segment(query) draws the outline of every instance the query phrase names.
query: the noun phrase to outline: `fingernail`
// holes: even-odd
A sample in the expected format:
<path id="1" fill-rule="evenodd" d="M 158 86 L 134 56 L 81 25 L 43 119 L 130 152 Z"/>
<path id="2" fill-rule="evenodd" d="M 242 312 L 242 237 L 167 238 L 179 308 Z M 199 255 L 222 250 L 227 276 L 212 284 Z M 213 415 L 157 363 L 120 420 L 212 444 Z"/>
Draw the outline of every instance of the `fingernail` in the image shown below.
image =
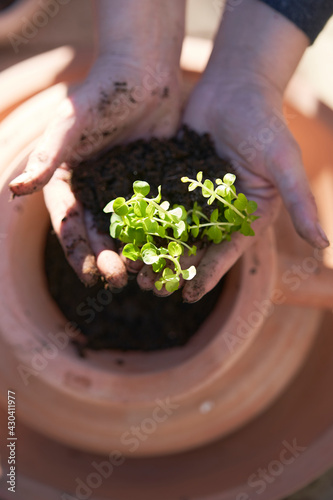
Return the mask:
<path id="1" fill-rule="evenodd" d="M 325 248 L 330 245 L 330 243 L 324 231 L 319 222 L 316 224 L 318 232 L 320 234 L 320 238 L 317 238 L 317 242 L 320 247 L 321 248 Z"/>
<path id="2" fill-rule="evenodd" d="M 25 183 L 30 180 L 31 180 L 31 176 L 28 172 L 24 172 L 18 176 L 13 180 L 10 183 L 10 185 L 24 184 Z"/>

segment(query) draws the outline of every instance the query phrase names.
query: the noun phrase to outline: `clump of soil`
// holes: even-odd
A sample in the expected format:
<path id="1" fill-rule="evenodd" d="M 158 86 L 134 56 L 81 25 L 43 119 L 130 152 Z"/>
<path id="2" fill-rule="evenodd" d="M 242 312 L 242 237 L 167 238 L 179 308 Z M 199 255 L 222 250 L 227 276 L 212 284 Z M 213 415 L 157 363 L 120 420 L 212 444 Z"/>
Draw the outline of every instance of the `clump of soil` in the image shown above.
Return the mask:
<path id="1" fill-rule="evenodd" d="M 221 292 L 222 282 L 200 301 L 200 307 L 196 304 L 187 304 L 183 302 L 180 290 L 165 298 L 155 297 L 152 292 L 143 292 L 139 288 L 133 275 L 124 291 L 117 293 L 105 289 L 105 284 L 101 281 L 93 287 L 88 289 L 81 283 L 67 262 L 55 236 L 50 232 L 46 247 L 46 271 L 50 292 L 64 314 L 68 319 L 77 323 L 86 339 L 82 348 L 95 349 L 140 350 L 146 351 L 164 349 L 183 345 L 191 338 L 214 307 Z M 108 202 L 119 196 L 129 198 L 132 194 L 132 185 L 135 180 L 145 180 L 151 185 L 151 196 L 157 195 L 157 186 L 162 185 L 162 198 L 167 199 L 172 204 L 183 204 L 188 210 L 196 200 L 207 210 L 211 208 L 201 199 L 200 190 L 188 192 L 188 186 L 179 180 L 183 176 L 194 178 L 198 171 L 203 171 L 204 177 L 213 180 L 233 170 L 229 164 L 217 156 L 212 142 L 208 134 L 200 135 L 184 126 L 177 137 L 162 140 L 154 138 L 148 141 L 139 140 L 127 145 L 119 145 L 96 157 L 83 162 L 72 171 L 72 188 L 76 196 L 91 213 L 100 232 L 109 234 L 110 215 L 104 214 L 103 209 Z"/>

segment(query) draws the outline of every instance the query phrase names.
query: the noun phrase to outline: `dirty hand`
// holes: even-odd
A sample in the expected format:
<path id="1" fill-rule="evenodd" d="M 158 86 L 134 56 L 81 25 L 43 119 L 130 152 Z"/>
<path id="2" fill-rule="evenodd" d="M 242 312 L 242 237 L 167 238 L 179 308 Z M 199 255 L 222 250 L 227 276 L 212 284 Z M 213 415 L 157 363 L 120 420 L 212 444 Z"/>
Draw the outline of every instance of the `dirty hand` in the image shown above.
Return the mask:
<path id="1" fill-rule="evenodd" d="M 75 168 L 76 164 L 97 152 L 114 144 L 152 136 L 168 136 L 174 133 L 179 123 L 180 106 L 179 91 L 179 60 L 183 36 L 184 2 L 177 0 L 166 2 L 159 0 L 142 0 L 139 9 L 136 0 L 99 0 L 98 7 L 99 52 L 96 60 L 86 80 L 74 89 L 62 103 L 28 160 L 24 173 L 11 182 L 10 187 L 15 196 L 29 194 L 44 188 L 45 201 L 50 214 L 53 227 L 64 249 L 67 259 L 83 282 L 93 284 L 100 273 L 113 287 L 123 287 L 127 281 L 126 266 L 114 249 L 110 236 L 98 234 L 91 216 L 76 199 L 70 188 L 70 169 Z"/>
<path id="2" fill-rule="evenodd" d="M 214 140 L 219 155 L 232 161 L 238 181 L 238 191 L 245 193 L 248 198 L 257 202 L 259 219 L 252 224 L 257 237 L 246 237 L 237 233 L 232 236 L 232 241 L 210 246 L 202 257 L 196 276 L 192 281 L 187 282 L 183 290 L 183 298 L 191 303 L 212 289 L 245 250 L 277 216 L 281 197 L 299 234 L 312 245 L 318 248 L 325 248 L 329 243 L 318 222 L 316 205 L 305 174 L 299 148 L 289 131 L 282 114 L 282 98 L 286 86 L 308 44 L 308 38 L 289 21 L 259 0 L 247 0 L 224 16 L 207 69 L 191 96 L 184 117 L 184 122 L 199 132 L 209 132 Z"/>

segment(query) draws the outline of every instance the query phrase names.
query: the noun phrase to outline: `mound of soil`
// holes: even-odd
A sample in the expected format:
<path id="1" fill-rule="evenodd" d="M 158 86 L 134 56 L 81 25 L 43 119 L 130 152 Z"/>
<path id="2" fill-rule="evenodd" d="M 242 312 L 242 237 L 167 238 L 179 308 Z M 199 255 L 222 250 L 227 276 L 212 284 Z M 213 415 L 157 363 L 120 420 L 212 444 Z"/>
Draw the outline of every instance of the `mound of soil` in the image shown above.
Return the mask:
<path id="1" fill-rule="evenodd" d="M 134 180 L 143 180 L 149 183 L 151 187 L 149 196 L 156 196 L 158 186 L 162 185 L 162 199 L 168 200 L 171 205 L 176 204 L 184 205 L 187 210 L 192 206 L 194 201 L 199 201 L 208 214 L 211 209 L 204 201 L 199 190 L 188 192 L 188 185 L 181 182 L 181 176 L 187 176 L 194 179 L 198 171 L 203 171 L 204 176 L 214 180 L 228 172 L 233 172 L 230 164 L 217 156 L 212 140 L 208 134 L 200 135 L 185 126 L 176 137 L 165 139 L 138 140 L 129 144 L 116 146 L 109 151 L 96 157 L 83 162 L 73 170 L 71 182 L 73 191 L 82 204 L 93 214 L 95 222 L 100 232 L 109 234 L 110 215 L 104 214 L 103 209 L 109 201 L 120 196 L 129 199 L 133 193 L 132 187 Z"/>
<path id="2" fill-rule="evenodd" d="M 200 301 L 200 307 L 196 304 L 187 304 L 182 301 L 181 290 L 166 298 L 155 297 L 152 292 L 144 292 L 140 290 L 133 275 L 126 288 L 120 292 L 107 290 L 102 280 L 92 288 L 87 289 L 80 281 L 70 267 L 54 234 L 50 231 L 46 246 L 45 261 L 46 273 L 51 294 L 66 317 L 70 320 L 76 322 L 87 340 L 80 347 L 82 353 L 86 349 L 142 350 L 147 351 L 163 349 L 184 345 L 195 333 L 199 326 L 212 311 L 221 292 L 222 282 Z M 129 198 L 132 194 L 132 183 L 138 179 L 148 181 L 151 187 L 151 195 L 157 195 L 157 186 L 162 185 L 162 197 L 170 202 L 184 205 L 187 209 L 197 200 L 202 201 L 199 190 L 189 192 L 186 185 L 179 180 L 183 176 L 194 177 L 199 170 L 203 171 L 204 176 L 213 180 L 232 170 L 229 164 L 217 156 L 212 142 L 208 134 L 199 135 L 185 126 L 176 137 L 161 140 L 154 138 L 148 141 L 139 140 L 127 145 L 120 145 L 96 157 L 82 163 L 72 171 L 72 188 L 78 198 L 85 207 L 92 212 L 96 224 L 100 232 L 108 234 L 110 216 L 102 211 L 104 206 L 111 200 L 119 196 Z M 210 210 L 207 204 L 202 203 L 206 210 Z"/>

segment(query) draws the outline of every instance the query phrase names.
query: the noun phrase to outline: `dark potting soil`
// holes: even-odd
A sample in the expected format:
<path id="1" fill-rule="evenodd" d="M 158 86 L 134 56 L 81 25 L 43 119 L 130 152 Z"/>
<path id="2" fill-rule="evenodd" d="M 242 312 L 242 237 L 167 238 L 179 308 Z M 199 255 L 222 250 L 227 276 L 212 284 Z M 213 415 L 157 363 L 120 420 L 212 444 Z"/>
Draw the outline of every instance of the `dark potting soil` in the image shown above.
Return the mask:
<path id="1" fill-rule="evenodd" d="M 110 215 L 104 213 L 103 209 L 109 201 L 120 196 L 129 199 L 133 193 L 132 187 L 134 180 L 143 180 L 149 183 L 151 187 L 149 197 L 156 196 L 158 186 L 162 185 L 162 199 L 168 200 L 171 205 L 176 204 L 184 205 L 188 210 L 196 200 L 208 214 L 211 209 L 202 197 L 199 189 L 189 192 L 188 185 L 181 182 L 181 177 L 186 176 L 193 179 L 199 171 L 203 171 L 204 178 L 214 179 L 232 171 L 231 164 L 217 156 L 212 140 L 208 134 L 200 135 L 184 126 L 177 136 L 169 139 L 159 139 L 153 138 L 148 141 L 138 140 L 129 144 L 116 146 L 109 151 L 94 158 L 83 162 L 73 170 L 72 181 L 72 188 L 76 196 L 81 202 L 93 215 L 99 231 L 109 234 Z"/>
<path id="2" fill-rule="evenodd" d="M 140 291 L 134 276 L 130 276 L 129 282 L 123 291 L 110 291 L 102 281 L 90 288 L 85 288 L 67 262 L 55 235 L 50 231 L 47 240 L 45 259 L 47 280 L 51 294 L 61 310 L 68 319 L 77 323 L 85 339 L 80 346 L 81 354 L 86 349 L 142 350 L 147 351 L 165 349 L 186 344 L 213 309 L 221 292 L 222 282 L 196 304 L 183 303 L 181 289 L 166 298 L 157 297 L 151 292 Z M 96 224 L 100 232 L 109 234 L 110 215 L 103 213 L 104 206 L 111 200 L 119 196 L 129 198 L 132 194 L 132 185 L 135 180 L 144 180 L 150 183 L 152 196 L 157 195 L 157 186 L 162 185 L 162 199 L 167 199 L 172 204 L 182 204 L 188 209 L 197 200 L 208 212 L 211 208 L 203 201 L 199 189 L 189 192 L 186 185 L 179 180 L 183 175 L 194 179 L 198 171 L 203 171 L 204 177 L 213 180 L 233 170 L 229 164 L 217 156 L 212 142 L 208 134 L 200 135 L 184 126 L 177 137 L 161 140 L 154 138 L 148 141 L 139 140 L 127 145 L 119 145 L 93 158 L 83 162 L 72 171 L 72 188 L 78 198 L 85 207 L 92 212 Z"/>
<path id="3" fill-rule="evenodd" d="M 147 351 L 164 349 L 184 345 L 193 335 L 197 331 L 198 327 L 211 312 L 221 292 L 222 282 L 196 304 L 183 303 L 180 289 L 168 297 L 162 298 L 156 296 L 151 292 L 143 291 L 138 287 L 135 276 L 131 275 L 127 286 L 119 292 L 106 289 L 101 281 L 92 287 L 88 288 L 83 285 L 66 260 L 62 249 L 54 233 L 50 231 L 47 238 L 46 253 L 46 272 L 50 293 L 67 319 L 76 323 L 86 339 L 78 345 L 81 354 L 86 349 L 140 350 Z"/>

